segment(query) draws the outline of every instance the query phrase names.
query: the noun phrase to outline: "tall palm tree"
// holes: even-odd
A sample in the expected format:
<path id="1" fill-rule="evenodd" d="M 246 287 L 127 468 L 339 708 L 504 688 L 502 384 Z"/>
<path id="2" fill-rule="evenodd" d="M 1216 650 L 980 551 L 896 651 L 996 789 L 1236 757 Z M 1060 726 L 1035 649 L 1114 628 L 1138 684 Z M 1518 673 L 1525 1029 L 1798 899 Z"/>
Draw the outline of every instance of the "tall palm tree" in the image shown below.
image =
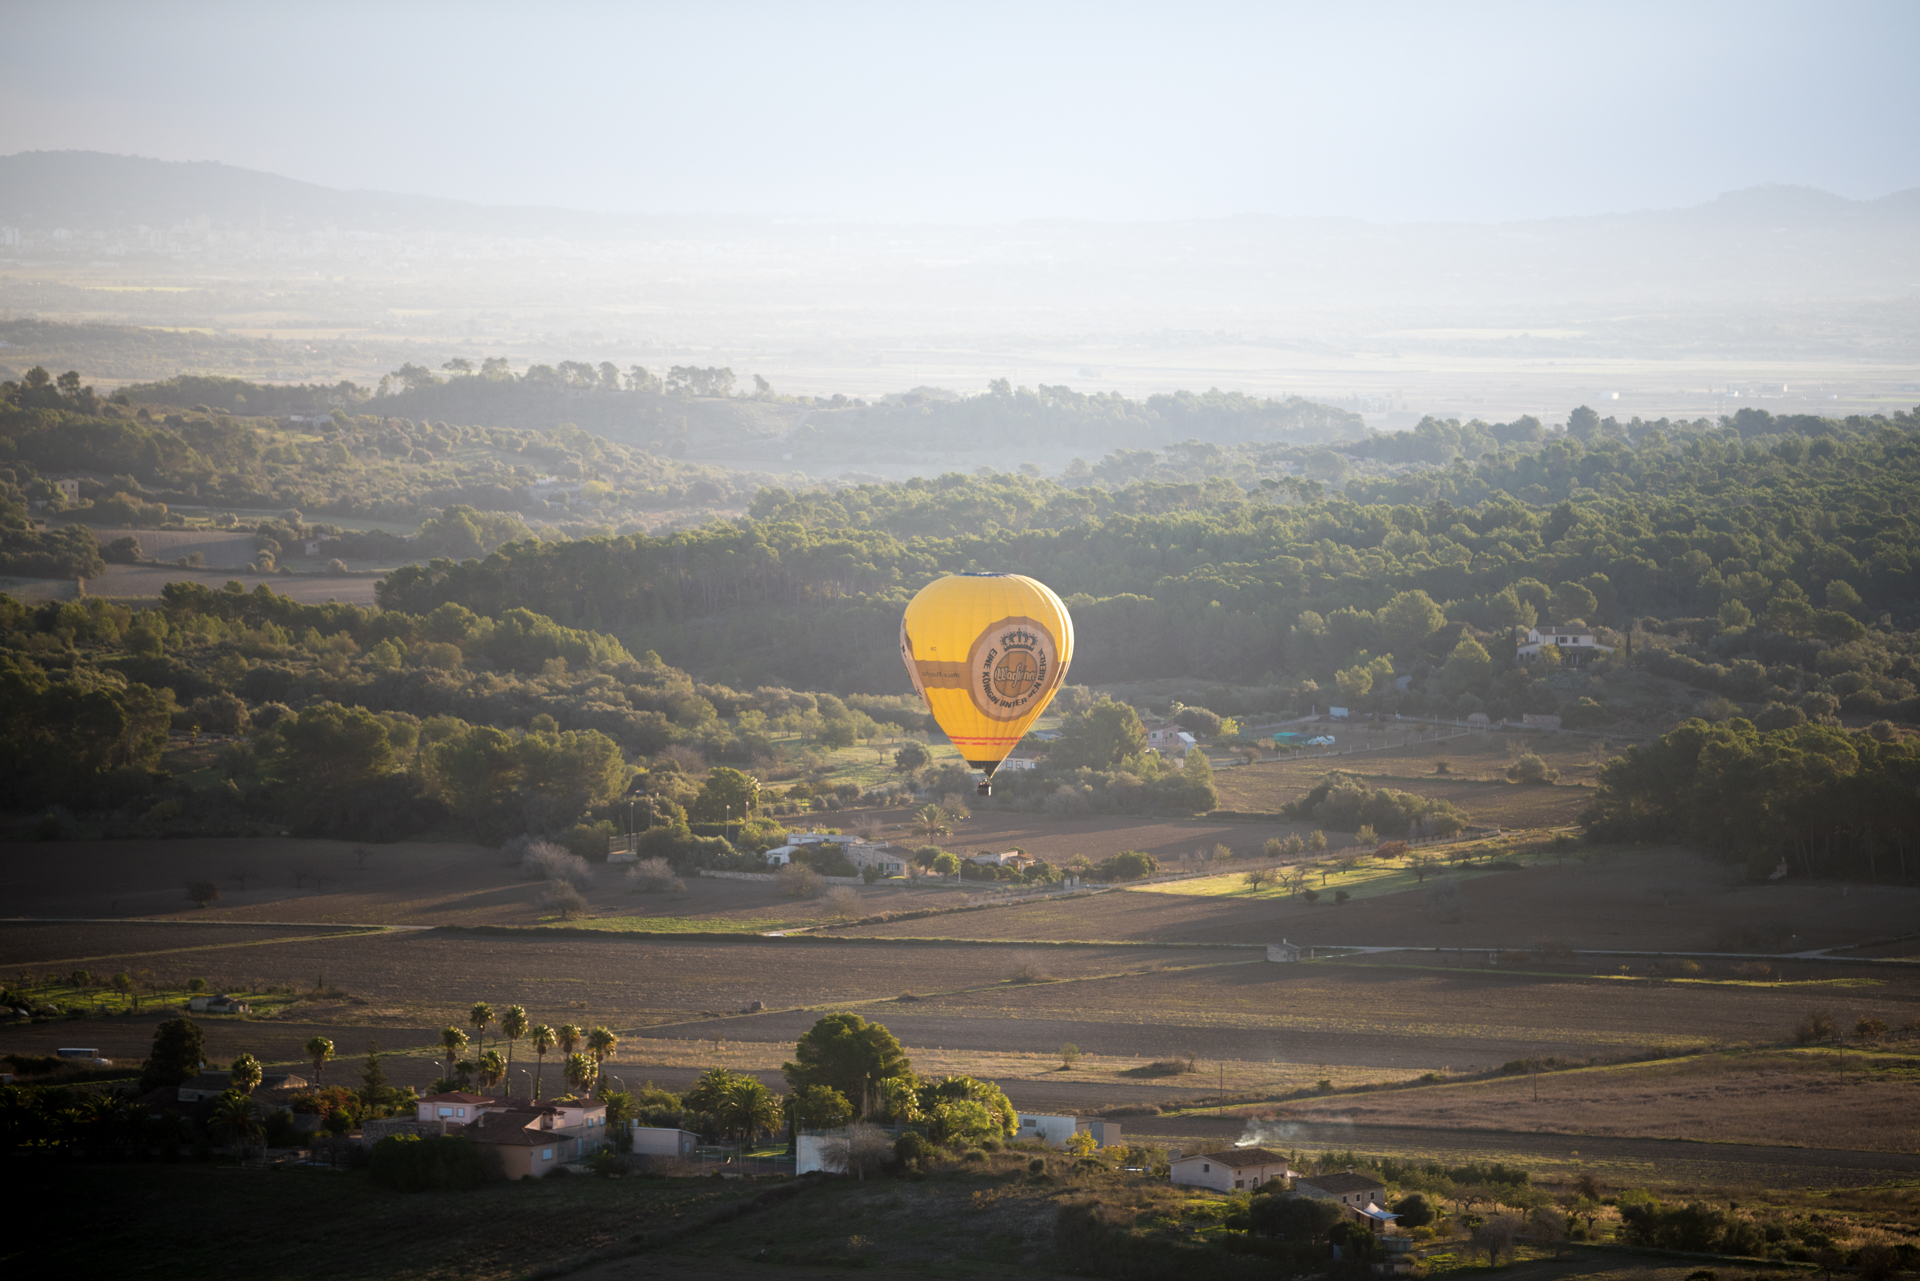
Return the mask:
<path id="1" fill-rule="evenodd" d="M 553 1028 L 543 1023 L 532 1027 L 529 1032 L 531 1044 L 537 1056 L 536 1080 L 534 1094 L 536 1101 L 541 1096 L 544 1064 L 544 1055 L 554 1049 L 557 1043 L 557 1034 Z"/>
<path id="2" fill-rule="evenodd" d="M 579 1048 L 585 1036 L 581 1028 L 569 1023 L 557 1028 L 558 1047 L 562 1054 L 570 1056 Z"/>
<path id="3" fill-rule="evenodd" d="M 467 1020 L 475 1031 L 476 1049 L 485 1051 L 485 1029 L 494 1023 L 496 1016 L 487 1002 L 478 1002 L 472 1007 Z"/>
<path id="4" fill-rule="evenodd" d="M 456 1075 L 456 1061 L 460 1053 L 469 1043 L 469 1039 L 465 1032 L 456 1026 L 449 1025 L 440 1034 L 440 1040 L 447 1063 L 447 1074 L 450 1078 Z"/>
<path id="5" fill-rule="evenodd" d="M 530 1025 L 526 1010 L 518 1004 L 507 1006 L 500 1019 L 501 1034 L 508 1040 L 507 1067 L 508 1080 L 503 1092 L 503 1097 L 512 1095 L 511 1073 L 513 1050 L 517 1040 L 527 1035 Z"/>
<path id="6" fill-rule="evenodd" d="M 478 1056 L 477 1067 L 479 1083 L 483 1089 L 498 1083 L 505 1078 L 506 1068 L 497 1050 L 488 1050 Z"/>
<path id="7" fill-rule="evenodd" d="M 335 1047 L 333 1040 L 316 1035 L 305 1044 L 304 1051 L 314 1065 L 314 1084 L 319 1085 L 324 1063 L 333 1055 Z"/>
<path id="8" fill-rule="evenodd" d="M 588 1050 L 592 1057 L 597 1078 L 605 1061 L 611 1057 L 619 1042 L 618 1036 L 603 1026 L 594 1028 L 586 1037 Z"/>

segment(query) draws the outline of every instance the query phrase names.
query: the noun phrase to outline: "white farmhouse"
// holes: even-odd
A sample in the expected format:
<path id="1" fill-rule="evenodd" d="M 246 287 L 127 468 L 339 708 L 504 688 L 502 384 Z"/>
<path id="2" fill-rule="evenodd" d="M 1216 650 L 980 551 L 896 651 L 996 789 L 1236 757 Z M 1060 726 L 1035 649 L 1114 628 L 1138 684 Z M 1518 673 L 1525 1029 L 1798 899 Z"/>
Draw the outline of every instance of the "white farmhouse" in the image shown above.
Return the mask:
<path id="1" fill-rule="evenodd" d="M 1614 647 L 1597 642 L 1591 630 L 1578 626 L 1557 628 L 1549 624 L 1528 629 L 1527 639 L 1516 648 L 1516 657 L 1522 664 L 1537 661 L 1543 646 L 1553 646 L 1563 662 L 1574 667 L 1588 661 L 1598 654 L 1612 654 Z"/>
<path id="2" fill-rule="evenodd" d="M 1254 1188 L 1276 1179 L 1285 1181 L 1293 1177 L 1285 1157 L 1260 1147 L 1246 1147 L 1182 1157 L 1171 1163 L 1171 1180 L 1174 1184 L 1205 1187 L 1224 1192 Z"/>

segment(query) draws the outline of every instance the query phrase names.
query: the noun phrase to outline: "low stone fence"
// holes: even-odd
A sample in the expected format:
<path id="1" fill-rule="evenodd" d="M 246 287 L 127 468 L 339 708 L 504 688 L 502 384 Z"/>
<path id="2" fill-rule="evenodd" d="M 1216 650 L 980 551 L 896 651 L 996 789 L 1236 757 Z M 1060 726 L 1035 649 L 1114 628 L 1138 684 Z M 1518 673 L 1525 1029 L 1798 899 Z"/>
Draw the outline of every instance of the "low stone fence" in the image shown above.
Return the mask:
<path id="1" fill-rule="evenodd" d="M 776 874 L 725 871 L 701 868 L 697 870 L 697 876 L 707 878 L 759 882 L 775 882 L 779 879 Z M 820 876 L 821 881 L 828 884 L 864 885 L 865 881 L 860 877 L 844 877 Z"/>

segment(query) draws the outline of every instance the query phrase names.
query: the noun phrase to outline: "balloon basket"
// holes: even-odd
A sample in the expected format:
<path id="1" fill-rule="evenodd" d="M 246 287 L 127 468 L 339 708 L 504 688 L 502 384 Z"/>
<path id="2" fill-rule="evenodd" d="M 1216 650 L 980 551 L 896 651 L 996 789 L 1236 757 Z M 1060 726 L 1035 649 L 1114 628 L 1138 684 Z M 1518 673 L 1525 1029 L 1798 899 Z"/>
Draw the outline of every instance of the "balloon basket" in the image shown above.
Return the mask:
<path id="1" fill-rule="evenodd" d="M 992 793 L 990 780 L 979 782 L 977 789 L 977 794 L 981 797 L 990 797 Z"/>

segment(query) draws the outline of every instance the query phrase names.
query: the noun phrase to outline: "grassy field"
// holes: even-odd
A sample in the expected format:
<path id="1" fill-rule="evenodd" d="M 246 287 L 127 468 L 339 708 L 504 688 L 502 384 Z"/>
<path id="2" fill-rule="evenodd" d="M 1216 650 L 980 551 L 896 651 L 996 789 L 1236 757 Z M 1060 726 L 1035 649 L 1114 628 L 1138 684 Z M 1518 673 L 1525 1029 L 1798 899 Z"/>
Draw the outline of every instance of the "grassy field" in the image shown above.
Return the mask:
<path id="1" fill-rule="evenodd" d="M 674 1226 L 757 1193 L 755 1185 L 715 1180 L 640 1181 L 581 1178 L 495 1185 L 466 1193 L 394 1194 L 372 1185 L 363 1172 L 338 1173 L 324 1169 L 271 1172 L 190 1163 L 99 1166 L 65 1163 L 57 1180 L 28 1178 L 16 1190 L 42 1227 L 0 1248 L 0 1256 L 24 1275 L 53 1267 L 72 1267 L 135 1278 L 416 1278 L 452 1281 L 525 1277 L 542 1269 L 628 1248 L 635 1233 Z"/>
<path id="2" fill-rule="evenodd" d="M 66 1165 L 59 1178 L 24 1183 L 18 1202 L 36 1227 L 0 1248 L 0 1257 L 20 1271 L 106 1272 L 130 1277 L 312 1278 L 498 1279 L 569 1274 L 598 1281 L 667 1277 L 865 1276 L 950 1278 L 1114 1274 L 1114 1262 L 1064 1255 L 1054 1232 L 1063 1208 L 1098 1201 L 1124 1234 L 1116 1244 L 1138 1262 L 1157 1257 L 1177 1264 L 1151 1275 L 1259 1276 L 1262 1264 L 1193 1248 L 1220 1241 L 1234 1198 L 1106 1169 L 1075 1169 L 1064 1159 L 1015 1150 L 940 1160 L 915 1177 L 825 1180 L 797 1187 L 779 1180 L 567 1178 L 496 1185 L 465 1193 L 392 1194 L 374 1186 L 362 1172 L 237 1170 L 208 1164 Z M 1700 1189 L 1716 1200 L 1739 1194 L 1755 1217 L 1780 1221 L 1818 1212 L 1843 1245 L 1873 1239 L 1913 1205 L 1909 1194 L 1861 1189 L 1765 1195 L 1755 1202 L 1745 1187 L 1721 1184 Z M 1580 1276 L 1636 1281 L 1679 1281 L 1700 1262 L 1609 1252 L 1533 1250 L 1499 1272 L 1514 1281 Z M 1465 1262 L 1464 1232 L 1449 1225 L 1439 1240 L 1438 1276 L 1482 1273 Z M 181 1206 L 219 1206 L 218 1215 L 180 1213 Z"/>

